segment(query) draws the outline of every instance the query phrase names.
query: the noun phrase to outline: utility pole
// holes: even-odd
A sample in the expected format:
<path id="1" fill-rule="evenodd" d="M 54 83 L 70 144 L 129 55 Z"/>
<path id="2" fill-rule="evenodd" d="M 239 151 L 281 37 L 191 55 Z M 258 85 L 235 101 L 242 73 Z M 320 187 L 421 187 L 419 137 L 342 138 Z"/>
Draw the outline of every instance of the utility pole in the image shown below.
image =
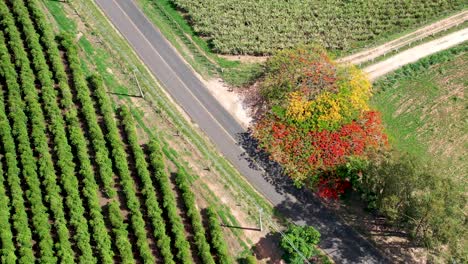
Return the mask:
<path id="1" fill-rule="evenodd" d="M 136 81 L 138 88 L 139 89 L 141 98 L 144 98 L 144 95 L 139 83 L 138 79 L 135 72 L 135 68 L 133 71 L 134 77 Z"/>
<path id="2" fill-rule="evenodd" d="M 260 232 L 264 231 L 263 230 L 262 215 L 262 208 L 259 207 L 259 218 Z"/>

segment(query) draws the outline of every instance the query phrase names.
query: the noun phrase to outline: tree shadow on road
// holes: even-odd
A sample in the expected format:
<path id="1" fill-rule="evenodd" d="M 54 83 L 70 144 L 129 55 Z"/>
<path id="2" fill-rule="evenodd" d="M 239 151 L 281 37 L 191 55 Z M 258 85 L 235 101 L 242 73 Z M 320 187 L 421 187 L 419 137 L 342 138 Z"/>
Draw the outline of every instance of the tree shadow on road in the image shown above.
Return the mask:
<path id="1" fill-rule="evenodd" d="M 238 144 L 246 151 L 241 156 L 248 161 L 251 168 L 257 170 L 264 170 L 263 177 L 274 186 L 277 192 L 282 194 L 284 199 L 281 203 L 275 206 L 275 211 L 288 220 L 300 225 L 309 225 L 315 227 L 322 234 L 322 239 L 319 245 L 326 253 L 332 255 L 335 262 L 352 263 L 391 263 L 387 257 L 374 247 L 374 245 L 361 236 L 358 232 L 349 226 L 330 208 L 325 200 L 321 199 L 309 190 L 305 188 L 296 188 L 291 179 L 284 174 L 284 171 L 278 163 L 270 159 L 269 154 L 259 148 L 258 141 L 252 137 L 251 132 L 249 131 L 238 135 Z"/>

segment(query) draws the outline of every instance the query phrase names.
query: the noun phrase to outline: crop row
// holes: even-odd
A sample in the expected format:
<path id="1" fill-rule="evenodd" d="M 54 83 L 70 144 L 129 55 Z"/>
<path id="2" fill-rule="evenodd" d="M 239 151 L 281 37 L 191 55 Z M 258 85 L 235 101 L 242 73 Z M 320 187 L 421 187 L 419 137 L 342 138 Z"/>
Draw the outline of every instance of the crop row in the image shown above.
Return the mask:
<path id="1" fill-rule="evenodd" d="M 28 5 L 32 11 L 32 16 L 35 20 L 36 25 L 42 33 L 42 42 L 44 46 L 50 62 L 54 71 L 62 97 L 61 104 L 66 111 L 64 111 L 71 144 L 75 147 L 78 159 L 80 163 L 80 173 L 83 177 L 84 185 L 84 196 L 87 198 L 89 213 L 92 219 L 90 223 L 93 230 L 93 237 L 96 242 L 96 247 L 103 263 L 113 263 L 113 253 L 111 249 L 111 242 L 104 221 L 97 195 L 99 189 L 95 179 L 93 170 L 87 150 L 87 144 L 77 116 L 77 111 L 73 103 L 72 96 L 64 68 L 54 36 L 45 20 L 36 1 L 28 1 Z M 65 135 L 61 113 L 52 89 L 49 97 L 44 100 L 45 107 L 48 111 L 50 119 L 59 122 L 55 133 L 56 137 L 60 138 L 58 142 L 63 144 L 57 144 L 58 156 L 65 161 L 58 165 L 73 164 L 73 156 L 69 145 L 65 144 L 66 140 Z M 44 96 L 44 87 L 49 88 L 48 84 L 52 82 L 50 72 L 47 70 L 47 77 L 42 81 L 44 85 L 43 90 L 43 98 Z M 43 55 L 39 59 L 41 62 L 38 68 L 48 69 L 42 52 L 36 52 Z M 37 37 L 32 36 L 33 42 L 38 43 Z M 89 237 L 89 233 L 81 233 L 84 235 Z M 23 12 L 27 12 L 22 4 L 23 8 Z M 71 172 L 64 167 L 66 171 Z M 51 103 L 50 107 L 47 103 Z M 37 47 L 41 46 L 37 44 Z"/>
<path id="2" fill-rule="evenodd" d="M 104 233 L 95 233 L 94 239 L 99 242 L 101 240 L 102 249 L 101 247 L 102 258 L 107 262 L 112 263 L 113 252 L 111 251 L 104 222 L 102 219 L 102 214 L 97 195 L 99 189 L 94 177 L 93 169 L 88 152 L 88 147 L 84 133 L 81 129 L 79 121 L 76 114 L 76 109 L 72 102 L 72 98 L 67 98 L 68 109 L 72 109 L 73 111 L 69 113 L 68 120 L 71 131 L 70 131 L 72 143 L 75 145 L 78 158 L 81 164 L 81 172 L 84 176 L 84 182 L 87 189 L 84 195 L 88 197 L 88 203 L 91 210 L 91 215 L 95 218 L 99 219 L 100 232 Z M 61 44 L 66 52 L 66 56 L 70 67 L 73 80 L 76 89 L 88 89 L 87 86 L 83 86 L 86 81 L 84 79 L 75 44 L 68 34 L 62 37 Z M 81 100 L 92 105 L 86 107 L 82 104 L 83 109 L 89 109 L 86 111 L 95 111 L 90 97 L 89 96 L 89 92 L 87 92 L 88 99 Z M 63 93 L 70 97 L 71 95 L 68 90 Z M 66 88 L 69 89 L 68 85 Z"/>
<path id="3" fill-rule="evenodd" d="M 183 169 L 179 169 L 179 172 L 176 174 L 175 181 L 178 188 L 181 192 L 182 199 L 183 199 L 186 211 L 187 216 L 190 218 L 192 227 L 194 232 L 194 238 L 198 251 L 198 253 L 204 263 L 209 264 L 214 264 L 214 261 L 210 251 L 210 247 L 206 239 L 204 227 L 203 227 L 200 214 L 198 209 L 195 203 L 195 197 L 190 188 L 186 173 Z"/>
<path id="4" fill-rule="evenodd" d="M 77 221 L 71 221 L 77 230 L 87 231 L 87 225 L 82 224 L 87 222 L 83 215 L 85 210 L 81 204 L 79 195 L 76 191 L 79 185 L 75 175 L 75 166 L 68 141 L 66 135 L 64 124 L 57 101 L 50 72 L 39 41 L 39 36 L 37 35 L 31 20 L 22 0 L 13 1 L 12 5 L 15 16 L 19 22 L 27 39 L 27 44 L 30 51 L 37 78 L 41 85 L 41 96 L 44 109 L 48 117 L 50 124 L 49 128 L 53 135 L 53 140 L 58 159 L 57 164 L 60 170 L 62 182 L 67 193 L 73 194 L 67 199 L 67 206 L 75 213 L 72 213 Z M 63 262 L 72 262 L 74 254 L 69 241 L 69 236 L 63 206 L 63 199 L 60 193 L 60 189 L 57 185 L 51 156 L 48 152 L 47 139 L 45 133 L 40 133 L 39 137 L 35 138 L 35 143 L 36 147 L 40 152 L 44 161 L 41 164 L 39 170 L 45 179 L 47 195 L 51 209 L 54 213 L 55 219 L 55 225 L 57 229 L 59 240 L 57 244 Z M 45 131 L 45 125 L 44 118 L 38 98 L 37 91 L 28 86 L 29 89 L 25 91 L 31 111 L 30 115 L 39 117 L 41 121 L 37 123 L 39 131 Z M 86 245 L 89 241 L 89 234 L 85 234 L 81 237 L 77 237 L 78 244 L 87 254 L 81 258 L 87 260 L 92 259 L 91 248 Z"/>
<path id="5" fill-rule="evenodd" d="M 125 108 L 122 108 L 121 112 L 122 120 L 128 141 L 133 154 L 137 173 L 142 185 L 142 192 L 145 198 L 146 212 L 149 216 L 154 230 L 154 235 L 157 241 L 157 245 L 166 264 L 174 263 L 170 245 L 170 239 L 166 234 L 165 222 L 162 217 L 162 211 L 157 201 L 156 194 L 148 169 L 148 165 L 146 161 L 144 153 L 140 145 L 139 145 L 134 123 L 129 111 Z M 102 80 L 96 76 L 93 76 L 90 81 L 97 90 L 99 89 L 102 95 L 103 89 Z"/>
<path id="6" fill-rule="evenodd" d="M 29 66 L 29 61 L 25 53 L 21 38 L 16 28 L 14 18 L 9 12 L 8 8 L 4 2 L 0 2 L 0 16 L 8 34 L 9 39 L 8 43 L 15 59 L 14 61 L 19 71 L 18 75 L 12 61 L 6 45 L 2 44 L 2 48 L 4 55 L 1 62 L 3 67 L 5 82 L 8 89 L 8 101 L 10 112 L 9 116 L 13 124 L 13 133 L 16 137 L 18 149 L 22 166 L 22 174 L 29 189 L 27 196 L 31 204 L 32 218 L 35 232 L 38 237 L 39 251 L 40 261 L 46 263 L 56 263 L 57 259 L 54 255 L 53 247 L 54 243 L 51 234 L 51 226 L 49 222 L 49 217 L 46 206 L 44 205 L 41 188 L 41 182 L 38 177 L 36 160 L 31 146 L 30 135 L 34 141 L 39 138 L 44 131 L 38 130 L 42 127 L 45 127 L 44 121 L 35 111 L 34 106 L 28 106 L 29 111 L 35 114 L 30 114 L 29 118 L 32 124 L 31 136 L 28 130 L 28 118 L 25 113 L 26 105 L 22 99 L 21 90 L 25 93 L 25 98 L 29 99 L 26 95 L 30 89 L 35 89 L 34 80 L 34 76 Z M 44 161 L 44 156 L 37 159 L 40 167 Z M 18 78 L 21 83 L 21 88 L 17 81 Z M 41 148 L 37 151 L 41 154 Z"/>
<path id="7" fill-rule="evenodd" d="M 42 85 L 43 99 L 46 111 L 50 114 L 51 124 L 50 128 L 54 135 L 55 150 L 57 151 L 58 160 L 57 164 L 61 171 L 61 176 L 62 184 L 67 195 L 66 202 L 70 212 L 70 222 L 76 229 L 75 237 L 77 245 L 81 252 L 80 260 L 89 263 L 96 262 L 90 243 L 90 235 L 88 229 L 88 224 L 84 215 L 85 211 L 82 202 L 79 189 L 79 182 L 75 175 L 75 167 L 71 148 L 67 140 L 63 122 L 60 116 L 61 112 L 57 105 L 55 93 L 48 68 L 43 53 L 33 26 L 22 2 L 16 0 L 13 7 L 18 18 L 23 26 L 23 30 L 28 40 L 29 47 L 32 54 L 33 61 L 39 80 Z M 45 128 L 44 116 L 37 98 L 37 91 L 33 82 L 28 85 L 23 84 L 22 86 L 27 98 L 30 111 L 29 116 L 38 120 L 33 122 L 38 128 L 38 137 L 34 138 L 37 148 L 41 154 L 41 160 L 45 157 L 50 160 L 46 164 L 40 171 L 52 178 L 54 177 L 53 163 L 52 163 L 47 144 L 47 138 L 44 132 Z M 102 252 L 100 243 L 107 235 L 102 215 L 99 214 L 99 218 L 92 221 L 95 236 L 97 239 L 99 252 Z M 27 73 L 33 77 L 32 71 L 29 67 L 29 63 L 26 52 L 22 49 L 17 48 L 18 52 L 15 52 L 16 57 L 24 58 L 22 65 L 27 65 Z M 52 187 L 46 191 L 52 191 L 53 198 L 60 200 L 57 188 Z M 63 254 L 62 258 L 68 261 L 73 257 L 73 253 L 69 254 Z M 85 187 L 84 191 L 85 195 L 92 187 L 85 183 Z M 19 32 L 10 30 L 10 32 L 16 32 L 15 37 L 19 40 Z M 87 170 L 91 173 L 87 178 L 94 178 L 92 170 Z M 106 253 L 111 251 L 109 242 L 108 244 Z M 81 166 L 80 173 L 87 169 L 83 166 Z M 65 222 L 61 219 L 57 219 L 58 223 Z M 59 247 L 65 243 L 60 240 Z M 96 198 L 97 209 L 100 209 L 98 203 Z M 73 133 L 70 133 L 70 137 L 73 137 Z M 35 127 L 33 126 L 33 136 Z"/>
<path id="8" fill-rule="evenodd" d="M 31 236 L 31 231 L 28 226 L 28 221 L 26 213 L 24 209 L 24 203 L 18 176 L 19 172 L 16 162 L 16 152 L 14 140 L 11 134 L 11 130 L 5 111 L 5 106 L 3 102 L 3 93 L 0 91 L 0 140 L 3 144 L 3 148 L 5 159 L 5 163 L 8 167 L 6 172 L 8 184 L 10 188 L 12 198 L 11 202 L 6 195 L 6 191 L 3 174 L 2 163 L 0 161 L 0 179 L 1 183 L 0 188 L 0 214 L 0 237 L 2 245 L 1 256 L 2 254 L 1 262 L 9 264 L 16 263 L 17 257 L 15 253 L 15 243 L 13 239 L 10 222 L 10 218 L 13 219 L 13 225 L 18 232 L 17 239 L 21 246 L 25 245 L 20 252 L 20 263 L 26 263 L 26 261 L 34 261 L 31 242 L 27 239 Z M 3 34 L 0 34 L 0 39 L 3 39 Z M 3 57 L 1 50 L 0 57 Z M 11 208 L 13 211 L 10 213 Z M 0 66 L 0 69 L 4 68 Z"/>
<path id="9" fill-rule="evenodd" d="M 50 72 L 39 41 L 39 37 L 36 32 L 23 1 L 20 0 L 13 3 L 13 7 L 24 28 L 25 35 L 29 39 L 28 43 L 33 56 L 33 60 L 39 80 L 42 86 L 42 95 L 44 107 L 51 123 L 51 130 L 54 135 L 57 153 L 59 160 L 58 164 L 63 174 L 62 178 L 70 178 L 74 185 L 64 186 L 68 193 L 71 188 L 77 189 L 78 183 L 74 175 L 74 168 L 72 150 L 67 140 L 60 108 L 58 106 L 52 79 Z M 88 205 L 92 220 L 90 224 L 93 229 L 93 237 L 96 242 L 96 246 L 101 257 L 102 263 L 112 263 L 113 253 L 111 249 L 111 245 L 110 238 L 107 233 L 97 195 L 98 189 L 86 150 L 86 142 L 84 136 L 79 132 L 80 128 L 76 118 L 74 123 L 69 128 L 77 132 L 74 133 L 70 132 L 70 136 L 76 135 L 75 144 L 80 162 L 80 172 L 84 177 L 84 191 L 85 195 L 88 199 Z M 84 235 L 83 243 L 87 243 L 85 239 L 89 239 L 89 234 Z M 90 255 L 85 258 L 81 259 L 91 260 Z M 75 206 L 76 200 L 72 200 L 73 206 Z M 41 142 L 46 142 L 45 136 Z M 74 196 L 79 195 L 74 191 Z M 80 211 L 82 206 L 77 207 Z M 54 196 L 60 197 L 54 194 Z"/>
<path id="10" fill-rule="evenodd" d="M 67 35 L 64 39 L 67 39 L 63 42 L 68 46 L 64 47 L 74 55 L 72 57 L 67 51 L 68 62 L 73 75 L 73 84 L 76 92 L 76 96 L 81 106 L 81 112 L 84 117 L 90 137 L 92 145 L 95 151 L 95 158 L 99 168 L 99 174 L 104 185 L 105 192 L 109 198 L 115 197 L 116 192 L 113 186 L 114 184 L 113 179 L 112 164 L 103 134 L 98 122 L 95 110 L 84 74 L 81 68 L 80 60 L 76 51 L 75 45 L 71 43 L 71 37 Z"/>
<path id="11" fill-rule="evenodd" d="M 96 76 L 92 76 L 90 79 L 90 83 L 93 88 L 94 96 L 96 97 L 97 103 L 107 130 L 107 140 L 110 144 L 112 150 L 111 154 L 118 172 L 125 175 L 128 170 L 127 162 L 125 153 L 114 118 L 114 111 L 102 84 L 102 80 Z M 121 216 L 117 214 L 116 205 L 109 205 L 109 212 L 114 232 L 117 238 L 117 244 L 123 263 L 132 263 L 133 261 L 132 251 L 128 247 L 129 244 L 128 239 L 124 234 L 128 231 L 125 230 L 126 227 Z"/>
<path id="12" fill-rule="evenodd" d="M 112 226 L 112 231 L 114 234 L 116 239 L 115 244 L 120 253 L 121 263 L 128 264 L 134 263 L 132 251 L 132 247 L 128 239 L 127 224 L 124 224 L 119 205 L 116 201 L 111 201 L 108 205 L 108 212 L 109 220 Z"/>
<path id="13" fill-rule="evenodd" d="M 328 49 L 350 50 L 359 45 L 366 44 L 370 42 L 415 26 L 451 11 L 461 10 L 467 5 L 465 0 L 435 0 L 389 1 L 385 0 L 353 1 L 334 0 L 322 1 L 318 0 L 286 1 L 258 0 L 164 0 L 164 2 L 172 2 L 188 13 L 194 29 L 198 34 L 209 38 L 214 50 L 221 53 L 242 54 L 270 54 L 279 49 L 289 48 L 301 43 L 320 43 Z"/>
<path id="14" fill-rule="evenodd" d="M 211 240 L 211 244 L 213 247 L 215 252 L 218 257 L 218 262 L 222 264 L 226 264 L 233 263 L 233 261 L 229 255 L 227 246 L 225 242 L 217 215 L 215 211 L 211 206 L 206 209 L 206 213 L 208 220 L 208 227 L 209 233 Z"/>
<path id="15" fill-rule="evenodd" d="M 11 226 L 9 221 L 10 217 L 9 199 L 7 195 L 6 195 L 4 174 L 1 161 L 0 163 L 0 211 L 2 212 L 0 215 L 0 242 L 2 246 L 0 252 L 0 261 L 3 263 L 15 263 L 17 258 L 15 254 L 15 248 L 13 240 L 13 235 L 11 230 Z"/>
<path id="16" fill-rule="evenodd" d="M 158 184 L 160 190 L 162 195 L 162 206 L 166 211 L 174 241 L 174 245 L 177 250 L 177 254 L 176 255 L 180 263 L 192 263 L 192 259 L 190 253 L 190 247 L 189 243 L 186 239 L 185 229 L 180 216 L 177 211 L 177 203 L 172 189 L 171 188 L 169 179 L 165 171 L 165 167 L 162 153 L 159 145 L 156 140 L 153 140 L 147 145 L 150 153 L 150 162 L 152 169 L 152 174 Z"/>
<path id="17" fill-rule="evenodd" d="M 137 239 L 137 245 L 140 255 L 145 263 L 154 263 L 154 258 L 147 242 L 147 238 L 146 234 L 145 225 L 141 211 L 140 204 L 135 192 L 133 179 L 131 177 L 127 162 L 127 156 L 114 119 L 110 113 L 103 113 L 103 117 L 107 132 L 108 141 L 112 149 L 111 154 L 120 179 L 126 199 L 127 206 L 130 211 L 130 217 L 133 230 Z M 70 67 L 76 64 L 75 71 L 82 70 L 79 66 L 79 60 L 74 45 L 70 45 L 73 41 L 69 39 L 61 43 L 66 47 L 68 57 L 72 54 L 74 58 L 69 58 Z"/>

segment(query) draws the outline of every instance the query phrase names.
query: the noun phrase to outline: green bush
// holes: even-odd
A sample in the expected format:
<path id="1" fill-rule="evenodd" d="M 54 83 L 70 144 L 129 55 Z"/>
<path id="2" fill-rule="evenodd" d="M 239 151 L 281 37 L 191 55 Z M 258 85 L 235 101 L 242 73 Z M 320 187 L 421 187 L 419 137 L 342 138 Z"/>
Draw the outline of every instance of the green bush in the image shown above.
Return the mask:
<path id="1" fill-rule="evenodd" d="M 467 260 L 468 253 L 465 246 L 467 234 L 465 209 L 467 200 L 464 191 L 464 187 L 457 184 L 450 178 L 436 174 L 430 166 L 420 161 L 416 157 L 398 153 L 392 153 L 383 157 L 381 161 L 375 164 L 370 164 L 363 175 L 362 188 L 365 192 L 366 197 L 374 203 L 377 210 L 383 214 L 392 223 L 408 230 L 415 241 L 431 249 L 438 249 L 447 244 L 449 254 L 454 258 L 462 262 Z"/>
<path id="2" fill-rule="evenodd" d="M 284 260 L 288 263 L 293 264 L 300 264 L 304 263 L 304 258 L 308 259 L 319 254 L 320 253 L 316 247 L 320 240 L 320 233 L 314 228 L 310 226 L 306 226 L 302 227 L 301 226 L 291 225 L 285 233 L 280 242 L 280 246 L 285 252 L 283 256 Z"/>

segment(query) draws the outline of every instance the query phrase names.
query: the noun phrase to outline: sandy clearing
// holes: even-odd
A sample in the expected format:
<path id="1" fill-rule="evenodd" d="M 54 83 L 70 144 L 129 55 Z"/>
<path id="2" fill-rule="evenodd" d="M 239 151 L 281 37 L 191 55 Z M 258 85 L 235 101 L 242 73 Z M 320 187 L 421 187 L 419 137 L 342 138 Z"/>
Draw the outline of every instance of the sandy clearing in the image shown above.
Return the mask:
<path id="1" fill-rule="evenodd" d="M 250 110 L 244 107 L 243 98 L 239 93 L 233 91 L 219 78 L 207 80 L 200 78 L 208 89 L 210 93 L 214 96 L 225 109 L 232 114 L 237 121 L 245 128 L 248 128 L 253 118 L 248 114 Z"/>
<path id="2" fill-rule="evenodd" d="M 364 71 L 368 73 L 371 80 L 375 80 L 379 77 L 397 69 L 402 66 L 410 63 L 415 62 L 422 58 L 432 54 L 449 48 L 455 46 L 468 40 L 468 28 L 466 28 L 440 38 L 420 45 L 402 52 L 381 62 L 374 64 L 364 68 Z"/>

